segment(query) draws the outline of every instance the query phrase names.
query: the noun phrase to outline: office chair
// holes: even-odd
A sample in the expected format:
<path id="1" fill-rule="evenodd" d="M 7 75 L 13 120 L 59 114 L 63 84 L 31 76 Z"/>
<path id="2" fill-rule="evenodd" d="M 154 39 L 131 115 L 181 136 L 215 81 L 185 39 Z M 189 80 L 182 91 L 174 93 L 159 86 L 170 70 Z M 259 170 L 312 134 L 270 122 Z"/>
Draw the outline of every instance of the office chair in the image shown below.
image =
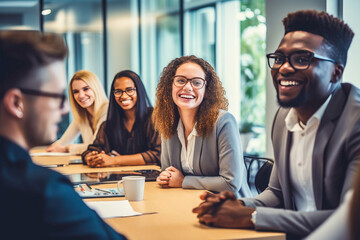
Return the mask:
<path id="1" fill-rule="evenodd" d="M 254 193 L 254 189 L 258 194 L 265 190 L 267 188 L 272 169 L 274 161 L 272 159 L 261 157 L 256 156 L 244 155 L 244 159 L 247 169 L 247 181 L 250 188 Z"/>

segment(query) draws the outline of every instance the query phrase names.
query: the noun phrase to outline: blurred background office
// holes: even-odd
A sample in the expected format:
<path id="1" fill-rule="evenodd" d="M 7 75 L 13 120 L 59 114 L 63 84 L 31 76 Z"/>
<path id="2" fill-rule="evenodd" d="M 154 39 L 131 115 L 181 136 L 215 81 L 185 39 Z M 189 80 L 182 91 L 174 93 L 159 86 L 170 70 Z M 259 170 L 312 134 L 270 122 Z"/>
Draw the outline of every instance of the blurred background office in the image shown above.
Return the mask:
<path id="1" fill-rule="evenodd" d="M 270 157 L 273 155 L 270 138 L 272 120 L 277 108 L 275 92 L 266 62 L 265 54 L 274 51 L 283 35 L 282 19 L 287 13 L 301 9 L 310 9 L 323 10 L 343 19 L 349 24 L 356 34 L 349 53 L 348 62 L 342 81 L 351 82 L 360 88 L 360 80 L 356 69 L 360 52 L 360 14 L 360 1 L 356 0 L 188 0 L 0 0 L 0 29 L 34 29 L 46 32 L 56 32 L 63 35 L 69 47 L 69 56 L 67 62 L 67 71 L 68 81 L 75 72 L 81 69 L 87 69 L 99 76 L 108 94 L 112 78 L 119 70 L 130 69 L 140 74 L 152 102 L 155 100 L 156 85 L 163 68 L 175 57 L 192 54 L 203 58 L 213 65 L 223 83 L 230 103 L 229 110 L 237 119 L 247 153 Z M 64 116 L 59 137 L 71 120 L 71 116 Z"/>

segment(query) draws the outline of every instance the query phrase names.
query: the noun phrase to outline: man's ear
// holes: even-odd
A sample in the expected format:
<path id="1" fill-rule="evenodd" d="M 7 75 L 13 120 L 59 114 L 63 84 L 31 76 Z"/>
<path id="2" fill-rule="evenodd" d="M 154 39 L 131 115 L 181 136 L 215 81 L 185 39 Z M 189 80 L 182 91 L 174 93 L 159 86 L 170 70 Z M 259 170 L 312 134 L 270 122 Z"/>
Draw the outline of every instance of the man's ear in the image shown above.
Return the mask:
<path id="1" fill-rule="evenodd" d="M 335 64 L 335 66 L 332 73 L 331 81 L 329 82 L 334 83 L 340 82 L 344 70 L 344 66 L 341 64 Z"/>
<path id="2" fill-rule="evenodd" d="M 23 96 L 20 90 L 18 89 L 9 89 L 5 94 L 3 99 L 4 107 L 4 108 L 8 114 L 18 119 L 22 119 L 24 115 L 24 111 Z"/>

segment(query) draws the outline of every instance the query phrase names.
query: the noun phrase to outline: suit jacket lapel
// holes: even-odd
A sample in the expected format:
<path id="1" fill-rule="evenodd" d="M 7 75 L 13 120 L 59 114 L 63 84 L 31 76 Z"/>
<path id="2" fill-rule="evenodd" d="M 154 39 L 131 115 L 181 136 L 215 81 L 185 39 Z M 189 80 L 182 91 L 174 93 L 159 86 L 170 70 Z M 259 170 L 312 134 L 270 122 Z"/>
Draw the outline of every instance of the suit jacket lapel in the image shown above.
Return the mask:
<path id="1" fill-rule="evenodd" d="M 173 166 L 183 172 L 182 166 L 181 163 L 181 148 L 182 146 L 180 141 L 178 137 L 178 134 L 173 134 L 175 135 L 172 135 L 170 143 L 171 145 L 172 154 L 170 155 L 174 158 L 170 160 L 172 165 Z"/>
<path id="2" fill-rule="evenodd" d="M 286 109 L 280 108 L 274 120 L 274 124 L 272 132 L 272 139 L 274 148 L 275 160 L 278 166 L 277 168 L 279 172 L 277 172 L 280 183 L 282 191 L 284 208 L 289 209 L 294 209 L 294 204 L 292 198 L 291 186 L 291 182 L 289 176 L 289 170 L 290 152 L 292 144 L 292 133 L 288 131 L 284 124 L 285 124 L 285 119 L 290 109 Z"/>
<path id="3" fill-rule="evenodd" d="M 200 164 L 200 160 L 202 153 L 203 144 L 204 138 L 203 136 L 196 136 L 195 141 L 194 151 L 193 166 L 193 171 L 195 175 L 203 175 L 202 171 L 201 170 Z"/>
<path id="4" fill-rule="evenodd" d="M 283 169 L 284 173 L 282 181 L 282 185 L 284 198 L 284 204 L 285 208 L 290 209 L 294 209 L 294 206 L 292 198 L 291 189 L 291 183 L 289 175 L 290 167 L 289 169 L 290 159 L 290 152 L 292 144 L 292 133 L 290 132 L 285 128 L 284 127 L 284 132 L 283 136 L 285 140 L 286 146 L 281 153 L 281 159 L 285 159 L 286 160 L 282 163 L 285 165 L 279 167 L 279 169 Z"/>
<path id="5" fill-rule="evenodd" d="M 326 160 L 324 154 L 328 143 L 336 125 L 334 120 L 339 117 L 342 111 L 347 98 L 341 87 L 332 97 L 326 109 L 322 118 L 316 135 L 313 152 L 312 159 L 312 169 L 313 187 L 315 202 L 317 209 L 322 209 L 323 206 L 324 168 Z"/>

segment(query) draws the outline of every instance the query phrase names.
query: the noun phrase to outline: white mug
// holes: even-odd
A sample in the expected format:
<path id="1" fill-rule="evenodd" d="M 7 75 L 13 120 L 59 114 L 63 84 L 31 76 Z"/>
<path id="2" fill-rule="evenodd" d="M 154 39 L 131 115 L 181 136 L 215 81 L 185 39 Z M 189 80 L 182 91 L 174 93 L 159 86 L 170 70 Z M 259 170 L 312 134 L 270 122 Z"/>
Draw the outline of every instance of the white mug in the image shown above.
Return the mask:
<path id="1" fill-rule="evenodd" d="M 143 176 L 125 176 L 118 182 L 117 187 L 119 192 L 123 194 L 125 194 L 125 198 L 130 201 L 139 201 L 143 200 L 144 189 L 145 183 L 145 177 Z M 120 190 L 120 184 L 124 184 L 123 185 L 124 192 Z"/>

